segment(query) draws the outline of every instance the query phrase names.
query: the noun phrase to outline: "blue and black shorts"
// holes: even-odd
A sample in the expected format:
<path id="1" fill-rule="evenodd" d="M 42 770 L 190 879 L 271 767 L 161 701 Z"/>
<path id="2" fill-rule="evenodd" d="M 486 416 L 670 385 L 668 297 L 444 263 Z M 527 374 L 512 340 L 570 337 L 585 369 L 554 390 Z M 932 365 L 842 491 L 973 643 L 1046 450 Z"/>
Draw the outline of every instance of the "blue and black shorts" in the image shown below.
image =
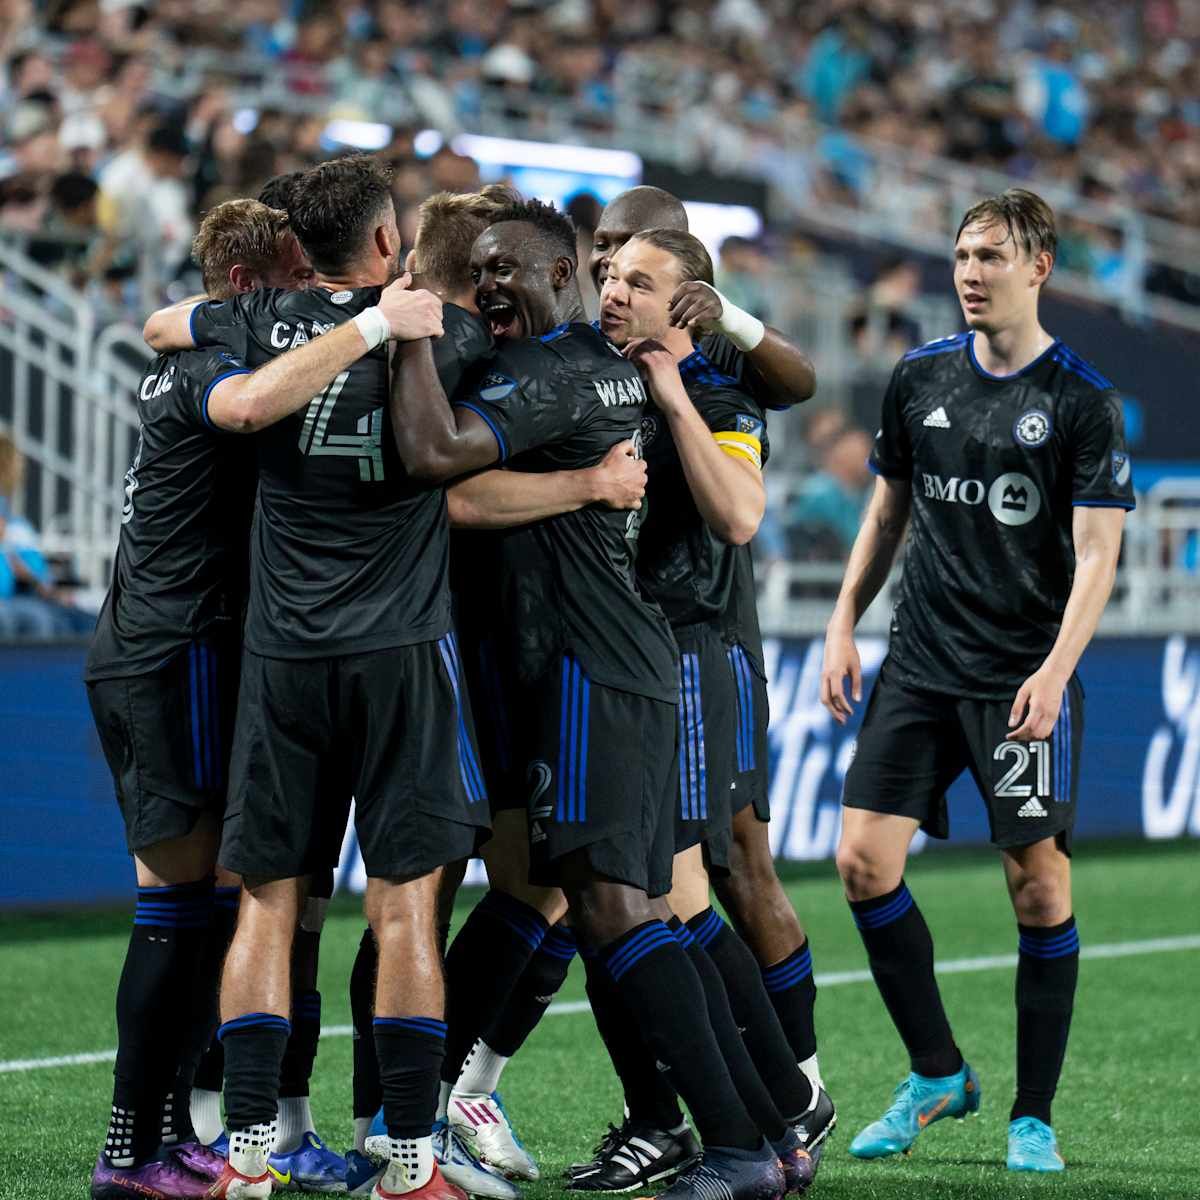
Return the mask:
<path id="1" fill-rule="evenodd" d="M 770 821 L 768 762 L 768 740 L 769 708 L 766 676 L 759 659 L 740 644 L 735 643 L 725 648 L 729 671 L 733 677 L 736 706 L 736 736 L 734 742 L 734 770 L 730 810 L 735 814 L 752 804 L 756 818 L 765 823 Z"/>

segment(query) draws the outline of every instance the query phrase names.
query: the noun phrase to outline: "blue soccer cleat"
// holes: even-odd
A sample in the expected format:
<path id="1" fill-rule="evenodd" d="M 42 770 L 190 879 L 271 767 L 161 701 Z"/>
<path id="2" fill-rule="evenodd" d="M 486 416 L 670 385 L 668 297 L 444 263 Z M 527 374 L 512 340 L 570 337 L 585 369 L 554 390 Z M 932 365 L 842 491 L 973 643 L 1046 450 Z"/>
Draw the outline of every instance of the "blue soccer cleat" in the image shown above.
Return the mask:
<path id="1" fill-rule="evenodd" d="M 705 1148 L 702 1160 L 680 1174 L 666 1190 L 658 1194 L 655 1200 L 782 1200 L 787 1188 L 782 1168 L 771 1149 L 765 1144 L 760 1151 L 743 1151 L 727 1148 Z"/>
<path id="2" fill-rule="evenodd" d="M 346 1176 L 347 1164 L 345 1159 L 327 1148 L 315 1132 L 309 1131 L 304 1134 L 298 1149 L 285 1153 L 274 1153 L 268 1156 L 268 1169 L 276 1181 L 277 1190 L 288 1189 L 320 1193 L 345 1193 L 347 1189 Z"/>
<path id="3" fill-rule="evenodd" d="M 383 1170 L 374 1160 L 354 1149 L 347 1151 L 345 1180 L 347 1193 L 352 1196 L 369 1196 L 376 1180 L 382 1176 Z"/>
<path id="4" fill-rule="evenodd" d="M 208 1148 L 223 1158 L 228 1159 L 229 1151 L 229 1139 L 228 1132 L 223 1130 L 215 1140 L 208 1144 Z"/>
<path id="5" fill-rule="evenodd" d="M 1027 1116 L 1015 1119 L 1009 1123 L 1007 1165 L 1009 1170 L 1045 1173 L 1060 1172 L 1065 1169 L 1065 1163 L 1059 1152 L 1055 1135 L 1051 1127 L 1036 1118 Z"/>
<path id="6" fill-rule="evenodd" d="M 912 1073 L 895 1089 L 893 1103 L 881 1118 L 861 1130 L 850 1145 L 850 1153 L 856 1157 L 866 1159 L 878 1158 L 908 1151 L 926 1126 L 947 1117 L 961 1119 L 978 1111 L 981 1097 L 978 1076 L 965 1062 L 960 1071 L 954 1075 L 943 1077 L 927 1077 Z"/>

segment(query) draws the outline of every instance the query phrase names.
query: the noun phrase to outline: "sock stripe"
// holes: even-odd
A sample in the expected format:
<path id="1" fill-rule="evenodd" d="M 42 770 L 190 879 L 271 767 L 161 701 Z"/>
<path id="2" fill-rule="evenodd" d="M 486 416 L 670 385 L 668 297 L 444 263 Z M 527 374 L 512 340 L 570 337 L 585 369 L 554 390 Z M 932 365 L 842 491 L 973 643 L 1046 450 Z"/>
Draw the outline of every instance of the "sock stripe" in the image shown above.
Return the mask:
<path id="1" fill-rule="evenodd" d="M 902 884 L 900 892 L 889 901 L 878 908 L 862 910 L 851 909 L 858 929 L 875 929 L 896 921 L 911 909 L 915 902 L 907 886 Z"/>
<path id="2" fill-rule="evenodd" d="M 695 936 L 686 924 L 682 923 L 672 929 L 678 943 L 686 949 L 695 944 L 696 940 Z"/>
<path id="3" fill-rule="evenodd" d="M 446 1022 L 435 1018 L 415 1017 L 400 1018 L 374 1017 L 373 1022 L 373 1027 L 380 1028 L 402 1029 L 407 1031 L 424 1033 L 445 1039 L 447 1028 Z"/>
<path id="4" fill-rule="evenodd" d="M 229 1034 L 255 1028 L 277 1029 L 289 1035 L 291 1031 L 291 1022 L 278 1014 L 258 1012 L 243 1015 L 222 1024 L 217 1031 L 218 1040 L 223 1040 Z"/>
<path id="5" fill-rule="evenodd" d="M 807 942 L 786 959 L 762 971 L 764 985 L 768 992 L 779 992 L 794 986 L 813 974 L 811 953 Z"/>
<path id="6" fill-rule="evenodd" d="M 689 925 L 695 938 L 703 948 L 707 948 L 722 930 L 725 924 L 719 914 L 710 907 L 705 913 L 693 918 L 693 922 L 700 921 L 696 926 Z"/>
<path id="7" fill-rule="evenodd" d="M 492 915 L 511 929 L 536 951 L 545 937 L 549 927 L 544 917 L 537 910 L 504 892 L 492 889 L 479 904 L 483 911 Z"/>
<path id="8" fill-rule="evenodd" d="M 638 961 L 647 954 L 663 947 L 677 944 L 674 934 L 662 921 L 655 921 L 644 926 L 631 935 L 608 956 L 606 964 L 613 979 L 617 981 Z"/>
<path id="9" fill-rule="evenodd" d="M 539 948 L 541 952 L 558 959 L 569 962 L 575 955 L 578 947 L 574 934 L 568 931 L 564 932 L 555 927 L 551 927 L 546 933 Z"/>
<path id="10" fill-rule="evenodd" d="M 225 910 L 234 910 L 239 908 L 241 887 L 216 887 L 214 891 L 214 905 Z"/>
<path id="11" fill-rule="evenodd" d="M 1019 938 L 1019 953 L 1041 959 L 1051 959 L 1069 956 L 1078 952 L 1080 948 L 1080 940 L 1076 930 L 1072 929 L 1055 939 L 1042 939 L 1022 934 Z"/>
<path id="12" fill-rule="evenodd" d="M 201 929 L 209 926 L 213 902 L 213 891 L 211 880 L 199 883 L 158 888 L 138 887 L 133 922 L 135 926 L 151 926 L 180 929 Z"/>

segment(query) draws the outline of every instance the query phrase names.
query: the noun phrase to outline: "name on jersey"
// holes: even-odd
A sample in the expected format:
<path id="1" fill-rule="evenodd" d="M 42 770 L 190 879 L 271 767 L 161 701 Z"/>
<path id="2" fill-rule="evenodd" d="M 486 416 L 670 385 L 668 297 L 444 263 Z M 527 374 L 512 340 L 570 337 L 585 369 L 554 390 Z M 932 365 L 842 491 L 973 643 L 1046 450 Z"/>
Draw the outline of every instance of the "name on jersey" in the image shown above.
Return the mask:
<path id="1" fill-rule="evenodd" d="M 281 321 L 275 322 L 270 332 L 270 342 L 273 347 L 281 350 L 294 348 L 306 344 L 312 339 L 333 329 L 335 322 L 323 323 L 315 320 L 308 323 L 311 329 L 311 334 L 306 330 L 304 322 L 298 322 L 294 325 Z"/>
<path id="2" fill-rule="evenodd" d="M 171 390 L 175 380 L 176 364 L 171 362 L 161 374 L 148 376 L 143 380 L 140 390 L 140 399 L 145 400 L 160 396 Z"/>
<path id="3" fill-rule="evenodd" d="M 982 505 L 986 499 L 989 510 L 998 522 L 1011 526 L 1024 525 L 1035 518 L 1041 507 L 1041 496 L 1033 480 L 1021 473 L 1012 472 L 1001 475 L 988 486 L 983 480 L 952 477 L 947 479 L 935 474 L 922 473 L 925 498 L 939 502 L 977 506 Z"/>
<path id="4" fill-rule="evenodd" d="M 619 379 L 613 380 L 592 380 L 598 396 L 605 407 L 642 405 L 646 403 L 646 395 L 640 378 Z"/>

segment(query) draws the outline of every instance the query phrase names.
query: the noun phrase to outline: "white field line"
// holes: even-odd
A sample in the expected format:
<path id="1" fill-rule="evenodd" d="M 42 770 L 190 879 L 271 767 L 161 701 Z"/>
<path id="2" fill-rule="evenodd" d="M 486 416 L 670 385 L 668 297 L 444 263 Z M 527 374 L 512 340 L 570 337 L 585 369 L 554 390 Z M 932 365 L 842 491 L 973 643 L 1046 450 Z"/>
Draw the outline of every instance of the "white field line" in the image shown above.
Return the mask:
<path id="1" fill-rule="evenodd" d="M 1200 935 L 1183 935 L 1142 940 L 1084 946 L 1079 956 L 1083 959 L 1111 959 L 1162 953 L 1200 950 Z M 113 1062 L 116 1056 L 115 1049 L 66 1055 L 14 1060 L 0 1060 L 0 1073 L 12 1073 Z M 1006 954 L 948 960 L 937 965 L 936 973 L 940 975 L 962 974 L 1016 967 L 1018 955 Z M 815 980 L 818 987 L 829 987 L 868 982 L 873 978 L 868 970 L 816 973 Z M 590 1011 L 587 1000 L 552 1003 L 546 1015 L 568 1015 Z M 322 1038 L 352 1037 L 353 1027 L 349 1025 L 323 1026 L 321 1033 Z"/>

